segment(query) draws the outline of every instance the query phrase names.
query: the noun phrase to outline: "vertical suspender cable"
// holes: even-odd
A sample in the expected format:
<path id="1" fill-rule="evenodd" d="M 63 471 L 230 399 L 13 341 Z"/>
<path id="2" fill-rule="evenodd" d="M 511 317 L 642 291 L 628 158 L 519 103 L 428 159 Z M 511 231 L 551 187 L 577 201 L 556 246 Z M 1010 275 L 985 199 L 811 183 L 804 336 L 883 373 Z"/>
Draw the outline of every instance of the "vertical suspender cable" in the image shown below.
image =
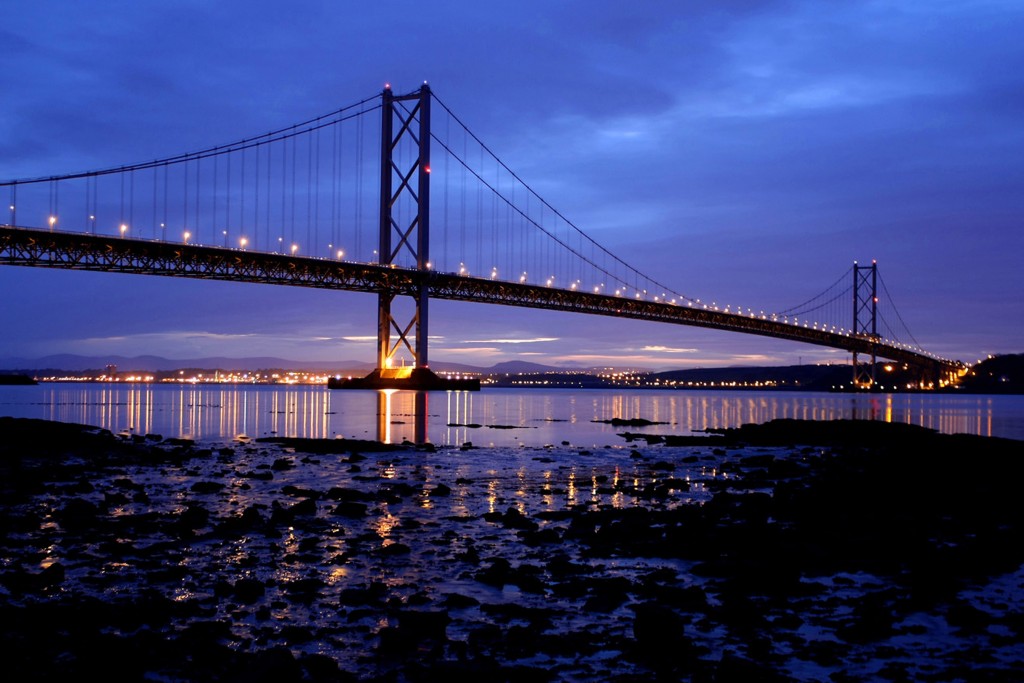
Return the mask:
<path id="1" fill-rule="evenodd" d="M 231 178 L 231 174 L 233 154 L 229 151 L 226 156 L 227 169 L 226 174 L 226 208 L 224 228 L 223 232 L 224 240 L 224 247 L 227 248 L 228 244 L 231 221 L 231 197 L 232 193 Z"/>
<path id="2" fill-rule="evenodd" d="M 154 232 L 154 236 L 156 236 L 157 212 L 158 204 L 157 200 L 158 192 L 158 179 L 157 168 L 153 167 L 153 191 L 152 210 L 151 227 Z"/>
<path id="3" fill-rule="evenodd" d="M 183 230 L 182 237 L 184 240 L 184 233 L 188 231 L 188 212 L 189 208 L 188 204 L 189 190 L 189 179 L 188 174 L 189 164 L 187 160 L 183 168 L 183 191 L 182 232 Z"/>
<path id="4" fill-rule="evenodd" d="M 307 246 L 304 248 L 312 253 L 315 249 L 312 238 L 312 229 L 313 207 L 312 203 L 313 195 L 313 190 L 310 185 L 313 181 L 313 160 L 314 156 L 313 149 L 314 136 L 307 131 L 308 140 L 307 161 L 307 173 L 306 184 L 307 204 L 306 219 L 307 227 L 306 240 Z"/>
<path id="5" fill-rule="evenodd" d="M 167 236 L 165 234 L 169 218 L 169 193 L 168 189 L 169 181 L 169 166 L 165 163 L 163 167 L 164 173 L 164 187 L 163 210 L 163 220 L 161 224 L 161 240 Z"/>
<path id="6" fill-rule="evenodd" d="M 239 240 L 245 238 L 246 231 L 245 226 L 245 194 L 246 190 L 245 181 L 245 147 L 243 144 L 240 154 L 240 162 L 241 166 L 240 173 L 240 188 L 239 211 L 240 220 L 239 223 Z"/>
<path id="7" fill-rule="evenodd" d="M 252 249 L 258 249 L 259 241 L 259 233 L 260 189 L 260 151 L 263 145 L 258 145 L 255 150 L 254 184 L 253 221 L 253 229 L 252 231 L 253 239 Z"/>
<path id="8" fill-rule="evenodd" d="M 213 170 L 214 180 L 213 186 L 212 229 L 212 235 L 211 244 L 216 245 L 217 241 L 219 227 L 218 226 L 217 206 L 218 184 L 218 168 L 219 164 L 218 162 L 219 154 L 214 154 L 214 166 Z"/>

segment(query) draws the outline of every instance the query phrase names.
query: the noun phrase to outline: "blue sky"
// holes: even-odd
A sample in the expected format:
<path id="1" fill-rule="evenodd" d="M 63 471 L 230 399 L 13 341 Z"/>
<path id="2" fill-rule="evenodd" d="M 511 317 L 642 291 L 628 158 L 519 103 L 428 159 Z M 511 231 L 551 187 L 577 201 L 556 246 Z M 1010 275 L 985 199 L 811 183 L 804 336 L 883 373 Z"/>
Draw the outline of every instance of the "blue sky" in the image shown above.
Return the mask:
<path id="1" fill-rule="evenodd" d="M 875 259 L 904 321 L 924 350 L 971 363 L 987 354 L 1024 352 L 1024 191 L 1024 5 L 1012 1 L 822 2 L 424 2 L 158 2 L 9 0 L 0 32 L 0 85 L 6 96 L 0 119 L 0 177 L 11 179 L 102 168 L 209 147 L 297 122 L 357 101 L 391 83 L 401 92 L 428 80 L 439 97 L 510 167 L 574 224 L 643 272 L 691 296 L 771 311 L 792 307 L 826 288 L 854 263 Z M 0 358 L 50 355 L 277 356 L 295 360 L 374 360 L 375 300 L 372 295 L 3 266 Z M 694 328 L 482 305 L 436 302 L 431 305 L 431 358 L 484 365 L 514 358 L 552 364 L 645 366 L 653 368 L 847 361 L 847 354 L 819 347 Z"/>

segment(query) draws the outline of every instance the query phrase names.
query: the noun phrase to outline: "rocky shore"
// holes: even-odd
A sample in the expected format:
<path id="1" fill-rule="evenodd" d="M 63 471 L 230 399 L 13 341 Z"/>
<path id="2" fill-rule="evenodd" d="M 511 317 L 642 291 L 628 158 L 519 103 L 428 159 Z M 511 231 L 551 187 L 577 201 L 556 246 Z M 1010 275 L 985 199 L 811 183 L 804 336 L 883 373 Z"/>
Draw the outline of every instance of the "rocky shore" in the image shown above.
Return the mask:
<path id="1" fill-rule="evenodd" d="M 274 439 L 211 446 L 146 434 L 126 438 L 85 426 L 0 417 L 0 667 L 8 681 L 318 681 L 836 681 L 1024 681 L 1024 506 L 1020 505 L 1024 442 L 942 434 L 908 425 L 855 421 L 811 422 L 784 420 L 677 440 L 622 433 L 622 443 L 600 449 L 572 447 L 485 449 L 380 444 L 373 441 Z"/>

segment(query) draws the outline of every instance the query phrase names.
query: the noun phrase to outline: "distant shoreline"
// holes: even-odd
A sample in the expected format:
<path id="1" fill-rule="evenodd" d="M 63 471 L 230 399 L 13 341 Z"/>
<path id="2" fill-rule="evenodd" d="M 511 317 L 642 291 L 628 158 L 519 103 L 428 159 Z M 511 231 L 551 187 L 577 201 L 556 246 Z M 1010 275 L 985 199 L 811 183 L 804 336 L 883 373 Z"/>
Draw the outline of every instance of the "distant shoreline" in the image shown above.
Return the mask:
<path id="1" fill-rule="evenodd" d="M 947 387 L 938 389 L 884 388 L 877 389 L 825 388 L 814 386 L 760 386 L 721 384 L 713 384 L 694 386 L 660 386 L 629 384 L 591 384 L 491 383 L 483 381 L 480 390 L 495 389 L 540 390 L 628 390 L 682 392 L 697 391 L 828 393 L 857 395 L 868 394 L 907 394 L 992 395 L 1024 395 L 1024 389 L 1013 388 L 1003 389 L 977 389 L 965 387 Z M 78 385 L 91 384 L 117 385 L 198 386 L 267 386 L 276 387 L 299 386 L 326 386 L 326 382 L 261 382 L 234 380 L 174 381 L 93 379 L 43 379 L 37 380 L 25 375 L 0 375 L 0 385 L 19 386 L 58 384 Z"/>

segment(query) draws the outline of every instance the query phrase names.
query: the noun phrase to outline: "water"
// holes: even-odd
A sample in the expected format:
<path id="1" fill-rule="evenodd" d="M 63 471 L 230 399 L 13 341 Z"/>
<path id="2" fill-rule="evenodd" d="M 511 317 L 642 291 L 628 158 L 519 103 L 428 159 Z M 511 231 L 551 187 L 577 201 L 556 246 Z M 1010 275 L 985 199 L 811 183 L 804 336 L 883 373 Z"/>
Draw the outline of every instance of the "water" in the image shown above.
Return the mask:
<path id="1" fill-rule="evenodd" d="M 826 420 L 845 418 L 872 419 L 915 424 L 944 433 L 964 433 L 1024 440 L 1024 395 L 847 394 L 765 391 L 676 391 L 613 389 L 484 389 L 479 392 L 407 392 L 339 391 L 311 385 L 204 385 L 43 383 L 36 386 L 0 386 L 0 415 L 35 418 L 92 425 L 115 431 L 216 442 L 244 435 L 254 438 L 269 436 L 372 439 L 391 443 L 428 441 L 439 446 L 457 446 L 468 442 L 484 447 L 570 445 L 583 447 L 625 444 L 623 432 L 684 435 L 783 418 Z M 615 419 L 645 419 L 658 424 L 647 426 L 614 426 L 604 421 Z"/>

